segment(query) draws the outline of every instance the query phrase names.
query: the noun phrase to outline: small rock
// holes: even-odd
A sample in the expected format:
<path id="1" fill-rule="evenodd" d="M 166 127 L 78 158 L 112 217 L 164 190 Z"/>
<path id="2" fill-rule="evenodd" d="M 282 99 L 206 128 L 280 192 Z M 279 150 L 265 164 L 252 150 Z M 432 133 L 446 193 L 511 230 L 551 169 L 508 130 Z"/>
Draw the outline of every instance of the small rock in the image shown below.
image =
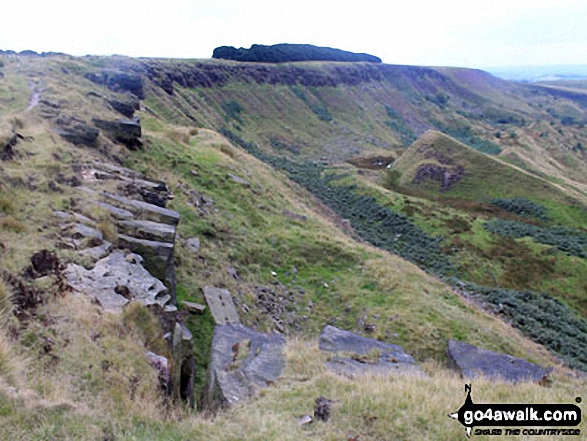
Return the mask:
<path id="1" fill-rule="evenodd" d="M 233 267 L 227 267 L 227 273 L 233 278 L 238 281 L 240 281 L 241 280 L 240 275 L 237 270 Z"/>
<path id="2" fill-rule="evenodd" d="M 233 181 L 239 184 L 246 185 L 244 186 L 250 187 L 250 182 L 245 179 L 238 176 L 231 174 L 226 175 Z"/>
<path id="3" fill-rule="evenodd" d="M 170 375 L 169 363 L 166 357 L 156 354 L 152 352 L 147 352 L 147 356 L 152 366 L 157 370 L 158 374 L 158 378 L 160 385 L 163 390 L 166 390 L 169 383 Z"/>
<path id="4" fill-rule="evenodd" d="M 206 306 L 200 304 L 187 301 L 183 301 L 182 304 L 185 309 L 190 313 L 195 314 L 202 314 L 205 312 Z"/>
<path id="5" fill-rule="evenodd" d="M 186 240 L 186 246 L 190 252 L 194 253 L 198 253 L 198 252 L 200 248 L 200 239 L 196 237 L 193 237 Z"/>
<path id="6" fill-rule="evenodd" d="M 311 415 L 303 415 L 303 416 L 296 418 L 297 425 L 300 426 L 301 426 L 313 423 L 313 419 Z"/>

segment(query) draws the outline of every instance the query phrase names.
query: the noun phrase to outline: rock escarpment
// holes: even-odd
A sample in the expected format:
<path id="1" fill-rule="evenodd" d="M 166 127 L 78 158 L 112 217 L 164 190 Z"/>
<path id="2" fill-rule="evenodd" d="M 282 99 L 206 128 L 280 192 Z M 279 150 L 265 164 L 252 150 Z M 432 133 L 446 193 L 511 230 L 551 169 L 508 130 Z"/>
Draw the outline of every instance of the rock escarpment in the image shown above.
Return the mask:
<path id="1" fill-rule="evenodd" d="M 77 211 L 67 212 L 61 211 L 53 213 L 60 221 L 62 237 L 59 247 L 78 251 L 82 258 L 90 259 L 94 264 L 91 270 L 71 262 L 63 272 L 68 285 L 76 292 L 90 296 L 106 310 L 119 314 L 130 302 L 139 302 L 155 310 L 169 336 L 169 353 L 173 356 L 169 363 L 164 362 L 159 354 L 148 355 L 157 369 L 165 390 L 174 398 L 186 400 L 193 408 L 195 399 L 193 389 L 195 366 L 191 332 L 176 317 L 174 250 L 179 214 L 164 207 L 171 194 L 164 183 L 151 181 L 135 171 L 106 162 L 91 162 L 76 167 L 80 183 L 78 197 L 71 201 Z M 158 201 L 158 206 L 146 201 Z"/>

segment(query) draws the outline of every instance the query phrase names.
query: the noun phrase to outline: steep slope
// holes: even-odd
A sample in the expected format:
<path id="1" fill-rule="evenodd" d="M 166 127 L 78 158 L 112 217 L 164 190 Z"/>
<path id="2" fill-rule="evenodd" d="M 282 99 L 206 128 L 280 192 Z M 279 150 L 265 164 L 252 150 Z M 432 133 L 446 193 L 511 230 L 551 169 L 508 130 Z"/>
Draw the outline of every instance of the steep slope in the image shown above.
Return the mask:
<path id="1" fill-rule="evenodd" d="M 237 132 L 245 139 L 255 139 L 262 149 L 291 156 L 296 155 L 335 162 L 366 153 L 408 146 L 428 129 L 440 130 L 481 151 L 501 156 L 506 160 L 548 179 L 585 191 L 587 182 L 584 174 L 585 152 L 576 146 L 586 145 L 581 127 L 587 119 L 582 103 L 546 89 L 503 81 L 479 70 L 463 69 L 319 62 L 279 64 L 239 63 L 224 61 L 189 61 L 147 60 L 132 68 L 152 79 L 147 83 L 150 93 L 145 105 L 163 117 L 182 124 L 193 123 L 217 129 L 224 127 Z M 573 109 L 572 120 L 567 117 L 568 109 Z"/>
<path id="2" fill-rule="evenodd" d="M 427 260 L 418 261 L 426 247 L 434 245 L 431 262 L 443 251 L 407 218 L 393 216 L 378 206 L 383 194 L 399 200 L 402 196 L 377 188 L 379 200 L 366 198 L 333 169 L 308 162 L 302 151 L 296 163 L 280 157 L 251 132 L 238 132 L 232 116 L 226 138 L 211 129 L 176 123 L 176 112 L 213 117 L 201 107 L 174 108 L 176 95 L 164 96 L 152 81 L 129 70 L 103 70 L 106 65 L 116 66 L 121 60 L 57 58 L 44 59 L 9 59 L 2 71 L 0 102 L 3 140 L 21 134 L 11 156 L 0 164 L 0 266 L 22 282 L 23 293 L 38 293 L 43 300 L 27 321 L 2 320 L 0 334 L 0 431 L 6 440 L 26 436 L 42 438 L 199 438 L 234 439 L 246 433 L 257 439 L 296 439 L 308 435 L 323 439 L 359 436 L 363 439 L 454 438 L 463 434 L 445 415 L 463 402 L 454 391 L 462 389 L 462 381 L 445 368 L 447 340 L 454 338 L 551 366 L 561 365 L 559 359 L 500 319 L 499 314 L 512 312 L 512 298 L 505 299 L 506 310 L 489 313 L 474 301 L 399 256 L 405 256 L 422 266 Z M 176 242 L 178 316 L 194 334 L 198 382 L 203 380 L 209 355 L 213 321 L 208 309 L 203 315 L 189 315 L 182 305 L 183 300 L 204 301 L 201 288 L 210 284 L 230 290 L 244 323 L 261 330 L 277 330 L 290 337 L 284 378 L 254 400 L 211 420 L 173 408 L 166 410 L 157 389 L 157 372 L 149 365 L 146 350 L 160 350 L 166 343 L 151 310 L 136 305 L 119 317 L 110 314 L 84 296 L 64 291 L 56 274 L 29 280 L 26 275 L 33 254 L 43 248 L 55 252 L 61 261 L 93 266 L 72 250 L 61 246 L 65 239 L 60 219 L 52 212 L 78 209 L 87 195 L 78 188 L 89 165 L 97 162 L 128 166 L 155 182 L 163 181 L 169 192 L 167 207 L 180 213 Z M 326 357 L 315 348 L 315 336 L 326 322 L 402 346 L 424 365 L 428 378 L 393 378 L 356 382 L 334 376 L 323 369 Z M 565 401 L 585 384 L 563 368 L 554 374 L 549 392 L 535 384 L 518 387 L 482 380 L 475 383 L 488 399 L 528 402 Z M 298 427 L 294 417 L 309 412 L 318 393 L 337 399 L 332 423 Z M 103 121 L 118 122 L 125 111 L 134 115 L 139 97 L 131 97 L 129 89 L 144 95 L 140 115 L 141 140 L 135 138 L 138 121 L 125 121 L 121 129 L 128 137 L 106 131 Z M 247 122 L 255 118 L 272 129 L 282 124 L 275 114 L 253 115 L 255 86 L 247 92 Z M 96 209 L 85 214 L 96 217 L 104 234 L 112 234 L 114 219 Z M 31 360 L 25 375 L 18 373 L 19 364 L 3 362 L 16 354 Z M 379 248 L 355 239 L 361 231 L 380 241 Z M 403 231 L 394 231 L 396 223 L 380 225 L 378 216 L 392 216 Z M 562 314 L 557 322 L 573 327 L 575 316 Z M 221 111 L 229 115 L 245 114 L 234 104 Z M 281 93 L 280 86 L 262 85 L 268 94 Z M 107 187 L 122 184 L 100 172 Z M 555 312 L 566 311 L 561 303 L 547 303 Z M 142 66 L 143 61 L 123 60 L 121 65 Z M 199 238 L 199 250 L 187 245 L 190 238 Z M 397 248 L 384 246 L 401 233 Z M 346 126 L 363 124 L 349 114 Z M 545 298 L 531 298 L 539 311 Z M 531 331 L 552 325 L 547 318 Z M 311 108 L 300 114 L 318 116 Z M 226 125 L 223 114 L 218 111 L 219 123 Z M 583 338 L 578 325 L 574 337 Z M 427 399 L 431 410 L 421 409 Z M 303 119 L 295 129 L 302 133 Z"/>

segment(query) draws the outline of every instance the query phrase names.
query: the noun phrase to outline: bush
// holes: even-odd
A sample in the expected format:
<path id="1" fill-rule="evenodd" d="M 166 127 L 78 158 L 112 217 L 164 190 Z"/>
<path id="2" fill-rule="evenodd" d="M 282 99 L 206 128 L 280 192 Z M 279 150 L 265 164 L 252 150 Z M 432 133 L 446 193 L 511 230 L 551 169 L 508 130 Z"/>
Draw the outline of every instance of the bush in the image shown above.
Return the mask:
<path id="1" fill-rule="evenodd" d="M 390 119 L 384 122 L 385 124 L 393 130 L 399 135 L 401 140 L 404 145 L 411 145 L 417 138 L 415 134 L 406 123 L 401 114 L 400 114 L 391 107 L 386 105 L 385 107 L 387 114 Z"/>
<path id="2" fill-rule="evenodd" d="M 232 100 L 227 102 L 222 103 L 221 107 L 225 113 L 225 119 L 230 120 L 232 119 L 236 121 L 240 124 L 244 124 L 241 118 L 241 114 L 244 110 L 242 106 L 237 102 Z"/>

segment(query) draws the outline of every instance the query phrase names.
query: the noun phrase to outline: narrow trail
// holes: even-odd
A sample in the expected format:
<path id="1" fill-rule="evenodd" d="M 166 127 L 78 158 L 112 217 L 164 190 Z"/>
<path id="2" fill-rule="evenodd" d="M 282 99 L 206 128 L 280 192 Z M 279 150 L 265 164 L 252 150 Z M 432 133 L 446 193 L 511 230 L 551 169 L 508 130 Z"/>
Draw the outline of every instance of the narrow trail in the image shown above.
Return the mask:
<path id="1" fill-rule="evenodd" d="M 30 111 L 31 110 L 38 105 L 41 95 L 44 91 L 44 87 L 42 86 L 41 85 L 38 89 L 37 86 L 32 82 L 29 83 L 29 84 L 31 92 L 31 97 L 29 102 L 29 106 L 27 107 L 26 111 Z"/>

